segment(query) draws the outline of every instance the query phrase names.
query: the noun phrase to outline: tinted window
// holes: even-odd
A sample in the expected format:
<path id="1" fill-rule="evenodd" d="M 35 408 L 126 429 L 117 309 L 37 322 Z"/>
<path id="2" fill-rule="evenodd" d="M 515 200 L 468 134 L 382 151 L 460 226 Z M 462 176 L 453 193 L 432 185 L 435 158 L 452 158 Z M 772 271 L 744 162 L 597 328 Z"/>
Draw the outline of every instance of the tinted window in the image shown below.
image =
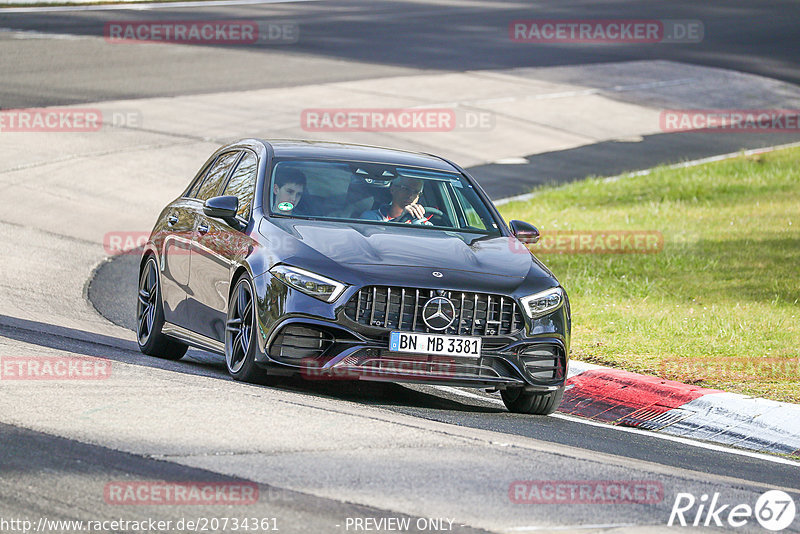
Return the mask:
<path id="1" fill-rule="evenodd" d="M 217 195 L 224 179 L 240 153 L 238 152 L 230 152 L 222 155 L 217 159 L 199 189 L 198 193 L 194 196 L 200 200 L 204 201 Z"/>
<path id="2" fill-rule="evenodd" d="M 265 198 L 272 214 L 292 217 L 367 222 L 372 224 L 415 225 L 432 230 L 454 230 L 485 234 L 499 234 L 500 230 L 488 207 L 465 178 L 457 173 L 368 162 L 301 160 L 277 161 L 273 170 L 268 194 Z M 424 209 L 425 216 L 414 220 L 402 214 L 403 207 L 416 203 Z"/>
<path id="3" fill-rule="evenodd" d="M 213 165 L 214 161 L 212 161 L 199 173 L 197 177 L 193 182 L 189 189 L 184 196 L 191 198 L 197 197 L 196 196 L 199 188 L 208 172 Z"/>
<path id="4" fill-rule="evenodd" d="M 232 195 L 238 197 L 239 201 L 239 209 L 237 215 L 246 220 L 249 219 L 253 199 L 258 167 L 258 162 L 256 156 L 247 150 L 244 156 L 241 160 L 224 190 L 223 195 Z"/>
<path id="5" fill-rule="evenodd" d="M 487 221 L 491 220 L 491 216 L 486 209 L 481 203 L 471 202 L 464 196 L 461 189 L 454 188 L 453 191 L 461 209 L 467 226 L 471 228 L 476 228 L 480 230 L 490 230 L 487 226 Z"/>

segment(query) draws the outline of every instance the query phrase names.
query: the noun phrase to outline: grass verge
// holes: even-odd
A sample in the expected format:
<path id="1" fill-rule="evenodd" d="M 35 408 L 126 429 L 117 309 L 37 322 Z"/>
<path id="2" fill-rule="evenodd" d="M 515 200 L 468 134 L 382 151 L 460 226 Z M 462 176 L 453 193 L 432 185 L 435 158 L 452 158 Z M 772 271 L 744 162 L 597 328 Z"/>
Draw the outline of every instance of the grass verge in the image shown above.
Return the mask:
<path id="1" fill-rule="evenodd" d="M 656 168 L 650 175 L 607 180 L 594 178 L 554 188 L 540 188 L 531 200 L 504 204 L 500 209 L 506 220 L 519 219 L 534 223 L 546 237 L 548 232 L 637 230 L 658 231 L 663 235 L 663 250 L 654 254 L 537 253 L 537 244 L 530 247 L 557 276 L 570 295 L 573 317 L 572 354 L 574 358 L 693 384 L 795 403 L 800 402 L 800 149 L 795 148 L 681 169 Z"/>

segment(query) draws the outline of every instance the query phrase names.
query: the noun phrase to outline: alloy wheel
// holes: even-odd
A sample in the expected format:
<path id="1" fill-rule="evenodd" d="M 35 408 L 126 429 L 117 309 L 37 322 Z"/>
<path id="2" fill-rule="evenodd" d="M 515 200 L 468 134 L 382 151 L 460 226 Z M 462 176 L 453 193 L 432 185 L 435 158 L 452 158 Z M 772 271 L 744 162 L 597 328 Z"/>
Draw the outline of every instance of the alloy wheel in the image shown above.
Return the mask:
<path id="1" fill-rule="evenodd" d="M 151 259 L 148 260 L 142 273 L 140 281 L 137 308 L 137 332 L 138 340 L 140 345 L 145 345 L 151 337 L 156 316 L 158 292 L 158 283 L 155 262 Z"/>
<path id="2" fill-rule="evenodd" d="M 252 289 L 247 279 L 242 279 L 237 285 L 234 296 L 235 300 L 229 307 L 229 312 L 226 327 L 226 340 L 225 355 L 228 368 L 231 373 L 238 373 L 244 364 L 250 347 L 252 330 L 254 321 L 254 313 Z"/>

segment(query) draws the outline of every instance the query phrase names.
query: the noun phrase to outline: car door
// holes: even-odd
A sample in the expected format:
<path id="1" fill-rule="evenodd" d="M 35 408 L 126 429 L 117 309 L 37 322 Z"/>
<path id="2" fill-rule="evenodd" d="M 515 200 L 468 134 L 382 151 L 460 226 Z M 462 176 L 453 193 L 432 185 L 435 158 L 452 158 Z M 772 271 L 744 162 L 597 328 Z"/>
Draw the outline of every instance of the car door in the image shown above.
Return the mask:
<path id="1" fill-rule="evenodd" d="M 239 200 L 239 208 L 237 214 L 241 227 L 236 229 L 224 221 L 201 214 L 198 218 L 196 240 L 193 244 L 192 255 L 192 280 L 203 280 L 203 292 L 195 291 L 195 299 L 196 313 L 202 318 L 199 322 L 200 333 L 222 342 L 224 338 L 231 270 L 235 267 L 235 257 L 248 249 L 253 242 L 241 229 L 247 225 L 250 219 L 254 197 L 258 166 L 257 155 L 246 149 L 220 195 L 235 195 Z"/>
<path id="2" fill-rule="evenodd" d="M 185 305 L 190 276 L 190 254 L 196 216 L 196 202 L 194 198 L 214 163 L 213 159 L 196 177 L 185 194 L 168 206 L 158 229 L 156 239 L 161 257 L 161 289 L 165 321 L 182 326 L 186 326 L 187 320 Z"/>
<path id="3" fill-rule="evenodd" d="M 203 203 L 210 198 L 221 195 L 228 178 L 243 152 L 239 150 L 221 154 L 197 194 L 194 206 L 194 229 L 191 246 L 190 271 L 189 288 L 187 292 L 186 308 L 188 319 L 187 328 L 195 332 L 214 339 L 221 340 L 224 333 L 226 315 L 220 312 L 220 306 L 225 310 L 227 303 L 227 275 L 224 284 L 220 284 L 218 272 L 229 265 L 229 260 L 222 254 L 223 248 L 219 243 L 232 229 L 221 221 L 206 217 L 203 212 Z M 227 231 L 219 225 L 225 225 Z"/>

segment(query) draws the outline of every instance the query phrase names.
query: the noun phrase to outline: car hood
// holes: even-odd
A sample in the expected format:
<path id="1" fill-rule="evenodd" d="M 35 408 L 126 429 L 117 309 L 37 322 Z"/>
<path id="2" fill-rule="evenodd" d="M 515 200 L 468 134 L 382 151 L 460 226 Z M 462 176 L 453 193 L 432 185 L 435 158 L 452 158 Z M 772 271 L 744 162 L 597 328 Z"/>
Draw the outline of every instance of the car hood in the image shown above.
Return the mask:
<path id="1" fill-rule="evenodd" d="M 407 227 L 398 227 L 378 225 L 337 223 L 291 219 L 279 219 L 273 221 L 277 227 L 293 238 L 334 262 L 361 270 L 370 266 L 383 267 L 415 267 L 437 270 L 454 270 L 521 279 L 532 276 L 549 278 L 553 275 L 542 265 L 513 237 L 491 237 L 472 234 Z"/>

